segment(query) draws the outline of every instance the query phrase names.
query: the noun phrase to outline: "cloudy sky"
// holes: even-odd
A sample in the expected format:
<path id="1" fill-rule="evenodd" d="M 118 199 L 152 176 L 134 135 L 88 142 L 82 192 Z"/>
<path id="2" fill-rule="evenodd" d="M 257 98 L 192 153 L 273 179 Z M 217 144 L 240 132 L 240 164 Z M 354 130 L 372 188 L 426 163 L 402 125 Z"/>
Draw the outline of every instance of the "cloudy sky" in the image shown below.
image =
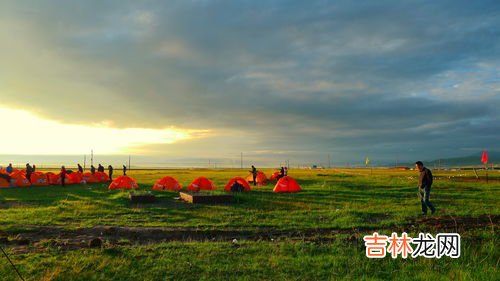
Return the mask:
<path id="1" fill-rule="evenodd" d="M 500 1 L 211 1 L 207 0 L 157 1 L 46 1 L 2 0 L 0 5 L 0 117 L 5 126 L 0 143 L 0 154 L 79 154 L 92 148 L 104 154 L 128 154 L 170 157 L 229 158 L 239 159 L 240 152 L 273 165 L 281 160 L 324 162 L 330 154 L 332 163 L 363 162 L 366 156 L 376 162 L 422 159 L 468 155 L 486 149 L 499 150 L 500 135 Z"/>

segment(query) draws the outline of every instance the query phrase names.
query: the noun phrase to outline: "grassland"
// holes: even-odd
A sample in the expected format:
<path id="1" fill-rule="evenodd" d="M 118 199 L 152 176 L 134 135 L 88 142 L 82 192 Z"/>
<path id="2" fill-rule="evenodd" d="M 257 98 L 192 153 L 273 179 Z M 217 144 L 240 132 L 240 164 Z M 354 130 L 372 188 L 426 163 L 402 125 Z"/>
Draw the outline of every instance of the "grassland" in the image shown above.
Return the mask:
<path id="1" fill-rule="evenodd" d="M 324 170 L 292 170 L 290 175 L 298 180 L 304 190 L 295 194 L 277 194 L 272 192 L 273 184 L 255 188 L 253 192 L 237 194 L 235 203 L 227 205 L 190 205 L 174 199 L 179 194 L 172 192 L 153 191 L 159 200 L 156 204 L 129 204 L 127 191 L 109 191 L 106 184 L 73 185 L 65 188 L 58 186 L 0 189 L 0 236 L 3 246 L 28 280 L 337 280 L 341 279 L 360 280 L 498 280 L 499 253 L 496 247 L 499 214 L 500 172 L 489 171 L 490 182 L 476 180 L 472 171 L 435 171 L 435 184 L 430 198 L 439 210 L 434 216 L 419 217 L 420 208 L 416 193 L 417 172 L 382 169 L 328 169 Z M 373 260 L 366 258 L 362 237 L 375 231 L 386 234 L 405 231 L 414 236 L 419 232 L 459 232 L 462 237 L 462 256 L 458 259 L 391 259 Z M 185 187 L 197 176 L 207 176 L 221 189 L 232 176 L 246 176 L 247 170 L 142 170 L 128 173 L 139 181 L 140 190 L 150 190 L 155 181 L 165 175 L 175 176 Z M 13 280 L 17 278 L 6 259 L 0 257 L 0 280 Z M 89 241 L 100 237 L 102 245 L 96 248 L 89 247 Z"/>

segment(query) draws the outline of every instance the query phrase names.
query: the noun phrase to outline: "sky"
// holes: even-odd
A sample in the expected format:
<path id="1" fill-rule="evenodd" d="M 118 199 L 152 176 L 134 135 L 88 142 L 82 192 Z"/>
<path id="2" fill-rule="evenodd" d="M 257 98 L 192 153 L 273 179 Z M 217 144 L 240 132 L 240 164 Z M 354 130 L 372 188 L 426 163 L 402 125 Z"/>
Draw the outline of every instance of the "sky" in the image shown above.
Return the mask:
<path id="1" fill-rule="evenodd" d="M 94 149 L 96 154 L 121 156 L 130 154 L 159 161 L 225 159 L 233 164 L 238 162 L 243 151 L 246 160 L 274 167 L 286 160 L 296 163 L 326 163 L 329 157 L 332 164 L 363 163 L 368 156 L 373 163 L 421 160 L 468 155 L 485 150 L 500 150 L 500 1 L 211 1 L 207 0 L 157 1 L 94 1 L 5 0 L 0 2 L 0 116 L 5 130 L 0 139 L 0 155 L 80 155 Z"/>

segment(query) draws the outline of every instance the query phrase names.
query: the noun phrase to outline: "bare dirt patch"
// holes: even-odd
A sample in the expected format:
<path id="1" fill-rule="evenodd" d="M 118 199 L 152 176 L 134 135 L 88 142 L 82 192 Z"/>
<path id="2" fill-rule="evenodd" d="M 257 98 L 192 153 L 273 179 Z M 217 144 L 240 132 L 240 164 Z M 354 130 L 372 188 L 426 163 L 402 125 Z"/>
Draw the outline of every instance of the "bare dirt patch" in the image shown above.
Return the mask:
<path id="1" fill-rule="evenodd" d="M 251 230 L 208 230 L 186 229 L 173 229 L 154 227 L 99 226 L 88 228 L 69 229 L 53 226 L 35 226 L 16 233 L 0 232 L 0 243 L 6 245 L 15 253 L 39 252 L 51 249 L 64 250 L 75 250 L 85 248 L 92 248 L 152 244 L 176 241 L 185 242 L 219 242 L 236 240 L 265 241 L 294 241 L 327 242 L 335 240 L 341 235 L 346 236 L 348 242 L 360 242 L 363 234 L 375 231 L 398 232 L 413 232 L 424 231 L 436 233 L 441 232 L 459 232 L 472 229 L 490 229 L 495 232 L 499 222 L 500 216 L 494 215 L 484 215 L 477 217 L 454 217 L 450 216 L 418 218 L 401 225 L 382 228 L 360 228 L 346 229 L 324 228 L 314 228 L 298 230 L 278 230 L 270 228 Z"/>

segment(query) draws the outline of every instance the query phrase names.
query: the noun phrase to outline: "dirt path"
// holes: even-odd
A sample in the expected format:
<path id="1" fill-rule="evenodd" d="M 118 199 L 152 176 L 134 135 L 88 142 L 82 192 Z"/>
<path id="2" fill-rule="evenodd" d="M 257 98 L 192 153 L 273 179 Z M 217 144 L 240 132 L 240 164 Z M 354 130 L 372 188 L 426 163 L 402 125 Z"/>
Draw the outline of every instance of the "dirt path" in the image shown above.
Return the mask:
<path id="1" fill-rule="evenodd" d="M 184 229 L 173 229 L 154 227 L 133 227 L 99 226 L 88 228 L 81 228 L 73 230 L 50 226 L 33 226 L 22 232 L 0 232 L 0 244 L 5 245 L 13 252 L 20 253 L 45 251 L 51 248 L 61 250 L 74 250 L 83 248 L 124 246 L 137 244 L 142 245 L 175 241 L 186 242 L 198 241 L 203 242 L 215 242 L 239 240 L 262 241 L 299 241 L 328 242 L 340 238 L 357 242 L 362 241 L 362 235 L 375 231 L 384 231 L 388 234 L 395 232 L 400 233 L 404 231 L 409 232 L 427 231 L 432 233 L 445 232 L 460 232 L 472 229 L 479 229 L 496 231 L 499 222 L 500 216 L 488 216 L 484 215 L 477 217 L 454 217 L 450 216 L 418 218 L 401 225 L 383 228 L 354 228 L 350 229 L 316 228 L 287 231 L 272 229 L 241 230 L 206 230 Z"/>

